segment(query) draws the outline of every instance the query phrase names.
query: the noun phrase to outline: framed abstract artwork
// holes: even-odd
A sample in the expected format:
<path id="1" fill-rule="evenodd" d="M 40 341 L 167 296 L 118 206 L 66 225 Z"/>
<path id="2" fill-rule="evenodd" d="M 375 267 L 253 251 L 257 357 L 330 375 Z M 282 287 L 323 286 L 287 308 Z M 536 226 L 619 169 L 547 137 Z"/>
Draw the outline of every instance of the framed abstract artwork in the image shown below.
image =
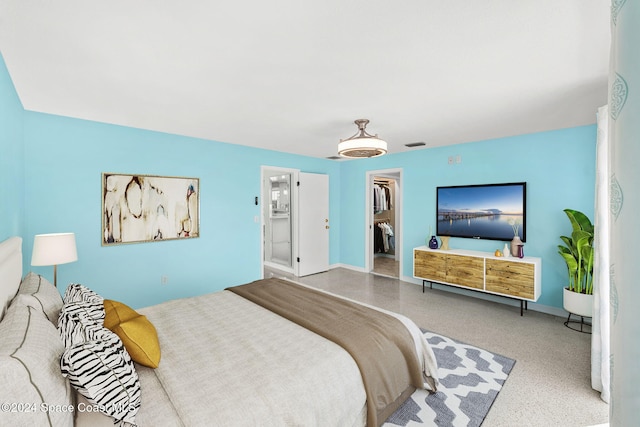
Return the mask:
<path id="1" fill-rule="evenodd" d="M 102 173 L 102 246 L 118 244 L 146 242 L 199 237 L 199 178 L 194 178 L 106 173 Z"/>

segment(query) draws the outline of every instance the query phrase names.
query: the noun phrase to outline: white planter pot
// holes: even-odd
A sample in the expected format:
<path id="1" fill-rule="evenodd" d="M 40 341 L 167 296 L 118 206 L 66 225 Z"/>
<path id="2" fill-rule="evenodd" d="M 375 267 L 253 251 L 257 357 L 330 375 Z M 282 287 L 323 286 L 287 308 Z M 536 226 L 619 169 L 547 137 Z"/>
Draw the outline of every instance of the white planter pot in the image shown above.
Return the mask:
<path id="1" fill-rule="evenodd" d="M 593 295 L 582 294 L 570 291 L 566 288 L 563 289 L 563 305 L 565 310 L 576 315 L 587 317 L 592 317 L 593 313 Z"/>

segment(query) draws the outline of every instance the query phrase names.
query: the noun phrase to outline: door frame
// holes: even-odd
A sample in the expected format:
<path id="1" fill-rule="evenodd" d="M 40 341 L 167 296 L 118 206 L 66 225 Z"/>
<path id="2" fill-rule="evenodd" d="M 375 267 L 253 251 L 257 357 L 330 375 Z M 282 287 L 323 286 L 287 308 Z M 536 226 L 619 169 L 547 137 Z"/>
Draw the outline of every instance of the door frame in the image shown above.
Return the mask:
<path id="1" fill-rule="evenodd" d="M 300 170 L 298 169 L 261 165 L 260 182 L 261 195 L 259 199 L 260 211 L 260 253 L 261 277 L 264 278 L 264 269 L 266 265 L 292 274 L 298 276 L 299 264 L 294 260 L 298 251 L 298 193 L 299 187 L 296 185 L 299 180 L 299 176 Z M 290 189 L 291 193 L 290 210 L 292 231 L 291 236 L 292 266 L 288 268 L 282 265 L 270 263 L 265 261 L 265 245 L 266 239 L 265 234 L 267 217 L 265 216 L 267 195 L 270 195 L 270 186 L 267 185 L 266 178 L 267 174 L 271 174 L 272 172 L 279 173 L 291 173 L 291 184 Z"/>
<path id="2" fill-rule="evenodd" d="M 402 201 L 402 187 L 403 169 L 401 168 L 367 171 L 366 176 L 365 213 L 365 272 L 370 274 L 374 267 L 374 242 L 371 236 L 374 224 L 373 201 L 373 193 L 374 177 L 384 177 L 394 179 L 397 186 L 394 197 L 394 208 L 396 212 L 395 216 L 396 222 L 394 229 L 396 256 L 399 262 L 399 275 L 398 279 L 401 279 L 403 268 L 403 257 L 402 232 L 403 228 Z"/>

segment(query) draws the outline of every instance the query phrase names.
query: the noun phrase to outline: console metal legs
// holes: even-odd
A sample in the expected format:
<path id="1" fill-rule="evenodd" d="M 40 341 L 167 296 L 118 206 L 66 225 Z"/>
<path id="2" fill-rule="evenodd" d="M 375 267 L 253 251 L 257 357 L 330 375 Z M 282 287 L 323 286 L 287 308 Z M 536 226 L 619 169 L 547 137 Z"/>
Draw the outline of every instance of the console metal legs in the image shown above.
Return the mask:
<path id="1" fill-rule="evenodd" d="M 528 310 L 528 302 L 529 301 L 525 300 L 518 299 L 520 303 L 520 315 L 523 316 L 524 311 Z M 425 290 L 425 283 L 428 282 L 431 290 L 432 288 L 433 290 L 433 282 L 423 279 L 422 282 L 422 291 L 424 294 Z M 511 297 L 505 296 L 503 297 L 507 298 Z M 474 290 L 472 289 L 467 289 L 472 291 Z M 445 284 L 441 284 L 445 286 L 447 285 Z M 566 321 L 564 325 L 567 325 Z"/>

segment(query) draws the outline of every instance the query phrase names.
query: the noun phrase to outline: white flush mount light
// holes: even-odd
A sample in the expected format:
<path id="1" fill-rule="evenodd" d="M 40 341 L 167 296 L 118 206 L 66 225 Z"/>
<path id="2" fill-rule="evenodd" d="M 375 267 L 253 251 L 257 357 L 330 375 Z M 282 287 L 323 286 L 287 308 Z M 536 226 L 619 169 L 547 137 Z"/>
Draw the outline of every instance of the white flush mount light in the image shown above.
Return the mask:
<path id="1" fill-rule="evenodd" d="M 367 119 L 359 119 L 354 122 L 358 127 L 358 133 L 351 137 L 343 140 L 341 139 L 338 145 L 338 154 L 343 157 L 354 158 L 361 158 L 374 157 L 386 154 L 387 152 L 387 143 L 376 135 L 368 134 L 365 129 L 370 120 Z"/>

